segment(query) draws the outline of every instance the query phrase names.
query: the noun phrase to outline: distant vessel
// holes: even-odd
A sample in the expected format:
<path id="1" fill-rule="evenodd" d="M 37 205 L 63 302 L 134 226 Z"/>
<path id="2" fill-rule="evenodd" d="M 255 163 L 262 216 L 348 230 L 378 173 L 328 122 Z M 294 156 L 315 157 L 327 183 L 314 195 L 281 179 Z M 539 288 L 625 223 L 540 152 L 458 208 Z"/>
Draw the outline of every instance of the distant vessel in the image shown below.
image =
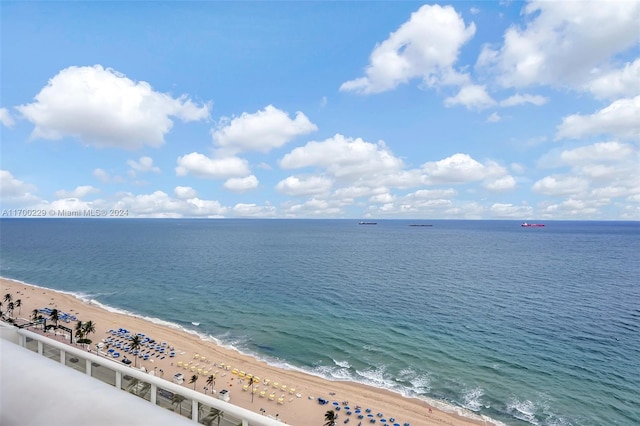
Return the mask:
<path id="1" fill-rule="evenodd" d="M 417 227 L 431 227 L 434 225 L 428 224 L 411 224 L 408 226 Z"/>
<path id="2" fill-rule="evenodd" d="M 360 220 L 359 225 L 377 225 L 377 222 L 367 222 L 361 221 Z"/>
<path id="3" fill-rule="evenodd" d="M 521 225 L 521 227 L 543 227 L 546 225 L 542 224 L 530 224 L 526 222 L 523 222 Z"/>

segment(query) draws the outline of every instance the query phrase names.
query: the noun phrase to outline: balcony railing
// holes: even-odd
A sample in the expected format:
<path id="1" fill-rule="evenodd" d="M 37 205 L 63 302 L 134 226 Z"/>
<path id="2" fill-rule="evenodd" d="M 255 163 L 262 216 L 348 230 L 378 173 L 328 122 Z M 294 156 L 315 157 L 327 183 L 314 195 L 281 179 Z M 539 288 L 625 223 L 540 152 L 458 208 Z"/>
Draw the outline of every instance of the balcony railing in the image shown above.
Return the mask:
<path id="1" fill-rule="evenodd" d="M 108 384 L 122 391 L 126 391 L 155 405 L 174 411 L 166 415 L 181 415 L 191 419 L 197 423 L 206 425 L 235 426 L 283 426 L 280 421 L 259 414 L 214 397 L 208 396 L 145 372 L 117 362 L 111 358 L 100 356 L 49 338 L 25 329 L 16 329 L 17 343 L 30 350 Z"/>

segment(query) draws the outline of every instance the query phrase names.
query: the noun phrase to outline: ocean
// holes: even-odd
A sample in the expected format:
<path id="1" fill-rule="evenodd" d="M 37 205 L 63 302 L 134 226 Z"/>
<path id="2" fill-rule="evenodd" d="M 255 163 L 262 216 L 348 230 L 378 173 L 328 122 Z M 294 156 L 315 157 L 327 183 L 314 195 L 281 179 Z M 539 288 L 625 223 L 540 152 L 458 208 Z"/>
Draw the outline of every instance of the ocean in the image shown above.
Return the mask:
<path id="1" fill-rule="evenodd" d="M 546 222 L 545 228 L 523 228 L 516 221 L 423 221 L 379 220 L 376 225 L 360 225 L 354 220 L 245 220 L 133 219 L 111 220 L 69 219 L 11 219 L 0 221 L 0 276 L 71 293 L 113 309 L 171 323 L 279 366 L 301 370 L 330 379 L 360 382 L 432 401 L 449 410 L 463 408 L 509 425 L 640 425 L 640 222 Z"/>

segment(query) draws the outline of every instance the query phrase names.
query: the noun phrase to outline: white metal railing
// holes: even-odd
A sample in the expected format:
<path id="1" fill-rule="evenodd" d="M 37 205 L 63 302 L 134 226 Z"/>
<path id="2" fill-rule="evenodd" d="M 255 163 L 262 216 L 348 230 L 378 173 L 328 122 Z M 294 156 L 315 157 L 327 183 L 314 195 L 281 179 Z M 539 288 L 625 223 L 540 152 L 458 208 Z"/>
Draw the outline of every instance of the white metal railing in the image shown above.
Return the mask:
<path id="1" fill-rule="evenodd" d="M 89 352 L 49 338 L 25 329 L 16 329 L 18 346 L 27 347 L 27 338 L 37 342 L 37 354 L 45 355 L 44 351 L 45 345 L 58 351 L 60 364 L 67 366 L 66 359 L 70 356 L 78 357 L 85 360 L 84 373 L 95 379 L 92 375 L 92 363 L 97 363 L 108 369 L 115 371 L 115 388 L 122 390 L 122 378 L 126 376 L 150 384 L 150 403 L 157 405 L 158 388 L 177 394 L 192 402 L 191 413 L 191 419 L 197 424 L 199 420 L 199 403 L 224 412 L 225 417 L 230 416 L 241 421 L 242 426 L 282 426 L 281 422 L 213 397 L 208 396 L 144 372 L 119 363 L 107 357 L 99 356 Z"/>

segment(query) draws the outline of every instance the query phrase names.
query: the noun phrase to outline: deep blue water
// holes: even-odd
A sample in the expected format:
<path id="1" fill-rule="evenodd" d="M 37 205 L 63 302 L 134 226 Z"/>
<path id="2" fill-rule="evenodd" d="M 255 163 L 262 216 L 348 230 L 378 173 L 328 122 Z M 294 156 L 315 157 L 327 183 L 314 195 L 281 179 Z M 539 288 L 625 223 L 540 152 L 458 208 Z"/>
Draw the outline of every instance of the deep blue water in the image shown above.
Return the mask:
<path id="1" fill-rule="evenodd" d="M 49 288 L 72 292 L 115 308 L 179 324 L 276 364 L 297 368 L 330 378 L 352 380 L 468 409 L 512 425 L 640 425 L 640 222 L 547 222 L 546 228 L 522 228 L 515 221 L 428 221 L 433 227 L 409 227 L 410 221 L 380 221 L 374 226 L 361 226 L 350 220 L 33 220 L 0 220 L 0 275 Z"/>

